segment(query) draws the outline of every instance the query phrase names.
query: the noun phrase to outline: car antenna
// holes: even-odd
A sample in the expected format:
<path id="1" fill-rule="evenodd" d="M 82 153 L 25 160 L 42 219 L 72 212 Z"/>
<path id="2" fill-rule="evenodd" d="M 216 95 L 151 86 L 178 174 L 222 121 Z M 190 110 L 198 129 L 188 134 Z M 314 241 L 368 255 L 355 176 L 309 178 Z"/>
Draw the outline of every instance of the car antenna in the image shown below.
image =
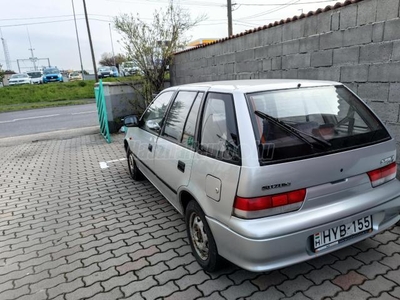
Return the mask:
<path id="1" fill-rule="evenodd" d="M 301 86 L 301 83 L 300 82 L 297 86 L 298 90 Z"/>

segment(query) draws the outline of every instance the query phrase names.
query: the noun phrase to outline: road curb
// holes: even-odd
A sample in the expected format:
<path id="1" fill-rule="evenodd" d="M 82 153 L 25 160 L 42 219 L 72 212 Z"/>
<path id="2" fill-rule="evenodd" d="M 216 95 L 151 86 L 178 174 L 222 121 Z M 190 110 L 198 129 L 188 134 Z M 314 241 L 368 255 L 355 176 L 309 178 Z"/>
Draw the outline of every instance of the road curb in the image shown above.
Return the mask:
<path id="1" fill-rule="evenodd" d="M 91 126 L 89 127 L 80 128 L 76 129 L 60 130 L 50 132 L 34 134 L 19 136 L 0 138 L 0 146 L 12 146 L 20 144 L 35 142 L 47 140 L 52 140 L 69 139 L 81 136 L 93 134 L 100 134 L 99 126 Z"/>

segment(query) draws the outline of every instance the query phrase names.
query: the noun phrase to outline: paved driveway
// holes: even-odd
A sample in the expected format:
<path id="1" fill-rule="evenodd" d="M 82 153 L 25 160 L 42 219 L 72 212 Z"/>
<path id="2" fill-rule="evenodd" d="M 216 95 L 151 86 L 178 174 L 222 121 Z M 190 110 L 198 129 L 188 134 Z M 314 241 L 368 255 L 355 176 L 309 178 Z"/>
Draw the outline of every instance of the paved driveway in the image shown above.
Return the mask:
<path id="1" fill-rule="evenodd" d="M 201 270 L 190 253 L 183 219 L 149 182 L 133 183 L 129 177 L 124 156 L 121 136 L 116 137 L 114 143 L 108 145 L 99 135 L 89 135 L 71 139 L 44 141 L 0 148 L 0 299 L 27 299 L 31 300 L 48 299 L 153 299 L 157 298 L 180 299 L 331 299 L 400 299 L 400 227 L 395 227 L 373 238 L 332 254 L 304 263 L 269 273 L 252 273 L 239 269 L 227 262 L 219 273 L 208 274 Z"/>

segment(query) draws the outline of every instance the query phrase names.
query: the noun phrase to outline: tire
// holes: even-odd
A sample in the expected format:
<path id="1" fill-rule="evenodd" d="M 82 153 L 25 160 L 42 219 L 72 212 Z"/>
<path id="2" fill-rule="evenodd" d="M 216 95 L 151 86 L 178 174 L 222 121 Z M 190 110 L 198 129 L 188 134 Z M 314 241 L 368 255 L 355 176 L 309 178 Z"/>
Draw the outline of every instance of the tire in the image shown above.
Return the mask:
<path id="1" fill-rule="evenodd" d="M 127 152 L 127 157 L 128 167 L 131 178 L 135 181 L 139 181 L 143 179 L 144 177 L 142 173 L 138 168 L 136 164 L 134 156 L 130 149 L 128 147 Z"/>
<path id="2" fill-rule="evenodd" d="M 205 271 L 212 272 L 217 270 L 220 264 L 222 259 L 219 255 L 217 249 L 216 244 L 211 231 L 206 221 L 204 213 L 199 205 L 195 200 L 191 200 L 188 204 L 185 213 L 185 220 L 188 237 L 193 254 L 199 264 Z M 207 239 L 207 241 L 203 240 Z"/>

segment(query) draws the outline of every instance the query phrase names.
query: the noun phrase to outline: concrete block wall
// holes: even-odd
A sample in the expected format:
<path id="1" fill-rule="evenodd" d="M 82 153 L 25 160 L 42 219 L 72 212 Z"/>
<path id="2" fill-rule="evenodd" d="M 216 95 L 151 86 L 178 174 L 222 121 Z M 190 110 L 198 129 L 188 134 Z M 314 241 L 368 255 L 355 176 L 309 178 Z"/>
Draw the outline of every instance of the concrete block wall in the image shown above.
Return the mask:
<path id="1" fill-rule="evenodd" d="M 201 48 L 177 54 L 171 67 L 171 81 L 173 85 L 207 81 L 241 79 L 263 79 L 272 78 L 333 80 L 343 82 L 362 97 L 384 121 L 398 142 L 398 151 L 400 148 L 400 0 L 363 0 L 356 3 L 310 16 L 305 18 L 251 33 Z"/>

